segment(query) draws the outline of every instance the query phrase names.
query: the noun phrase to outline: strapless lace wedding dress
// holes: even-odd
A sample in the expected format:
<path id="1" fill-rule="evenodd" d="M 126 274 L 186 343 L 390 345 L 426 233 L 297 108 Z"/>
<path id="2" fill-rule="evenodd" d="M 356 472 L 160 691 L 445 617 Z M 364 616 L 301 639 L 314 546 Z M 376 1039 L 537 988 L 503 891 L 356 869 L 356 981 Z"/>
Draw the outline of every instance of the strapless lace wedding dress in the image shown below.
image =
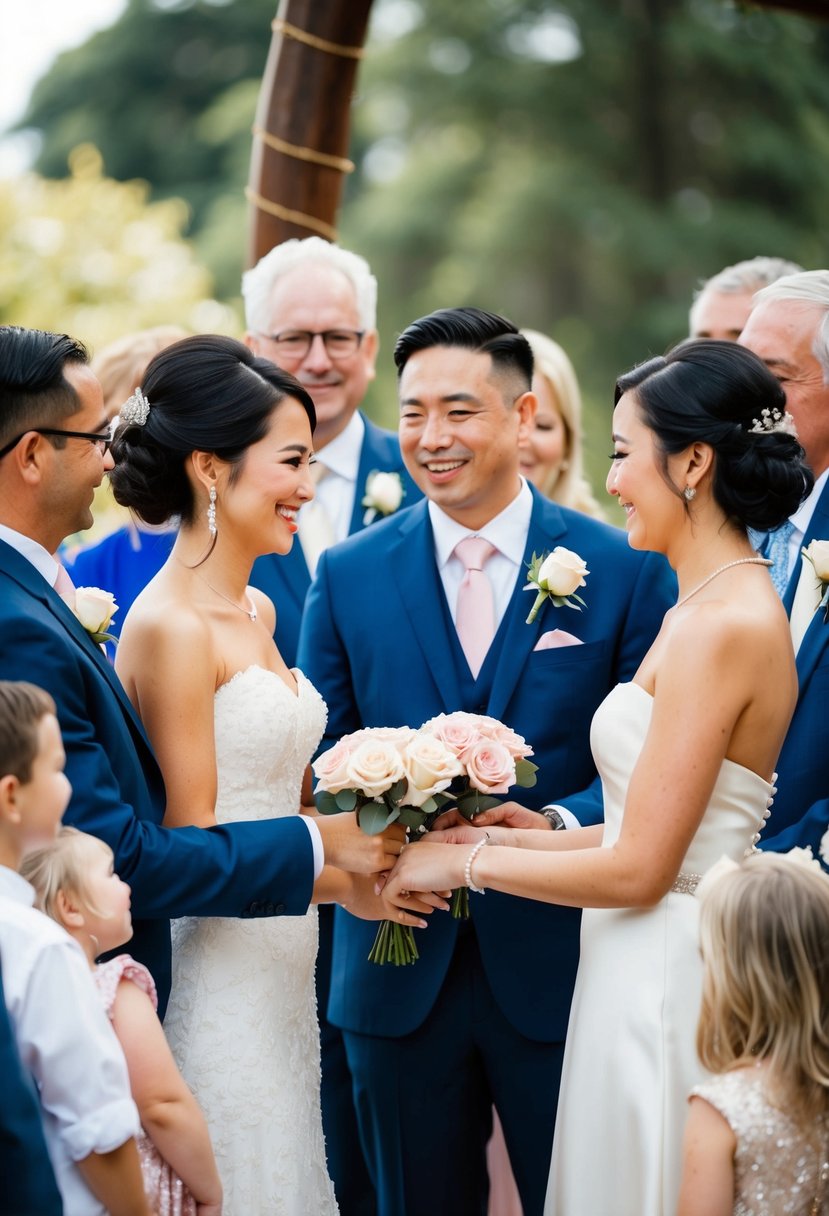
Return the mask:
<path id="1" fill-rule="evenodd" d="M 312 908 L 305 916 L 248 919 L 190 918 L 173 921 L 173 985 L 164 1027 L 177 1062 L 206 1116 L 224 1188 L 224 1216 L 336 1216 L 337 1206 L 326 1168 L 320 1109 L 320 1053 L 314 978 L 317 943 L 317 912 Z M 325 727 L 326 708 L 315 688 L 297 671 L 297 695 L 274 673 L 254 666 L 235 675 L 215 695 L 215 735 L 218 782 L 216 817 L 221 822 L 271 818 L 297 814 L 304 771 Z"/>
<path id="2" fill-rule="evenodd" d="M 738 862 L 751 848 L 769 807 L 774 788 L 753 771 L 727 760 L 722 765 L 711 799 L 686 855 L 675 889 L 649 909 L 588 909 L 583 912 L 580 963 L 569 1024 L 545 1216 L 675 1216 L 680 1181 L 682 1141 L 689 1091 L 706 1076 L 696 1056 L 695 1037 L 701 996 L 702 970 L 698 941 L 698 902 L 688 890 L 724 854 Z M 618 685 L 597 710 L 591 730 L 591 744 L 603 787 L 605 814 L 604 846 L 618 839 L 627 788 L 649 726 L 653 698 L 640 685 L 629 683 Z"/>

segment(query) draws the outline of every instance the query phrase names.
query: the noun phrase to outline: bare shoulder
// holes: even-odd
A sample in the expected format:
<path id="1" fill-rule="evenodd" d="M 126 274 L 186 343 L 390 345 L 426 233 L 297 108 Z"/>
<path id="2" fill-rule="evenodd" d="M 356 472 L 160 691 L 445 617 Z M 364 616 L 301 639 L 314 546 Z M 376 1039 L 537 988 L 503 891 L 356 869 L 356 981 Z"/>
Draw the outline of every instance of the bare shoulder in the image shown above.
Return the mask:
<path id="1" fill-rule="evenodd" d="M 668 630 L 671 658 L 697 664 L 709 662 L 731 664 L 760 655 L 779 653 L 782 658 L 787 657 L 791 649 L 788 619 L 782 605 L 774 590 L 752 597 L 730 597 L 712 598 L 689 604 L 673 610 Z"/>
<path id="2" fill-rule="evenodd" d="M 248 586 L 247 593 L 251 601 L 255 606 L 259 618 L 272 634 L 275 630 L 277 615 L 274 603 L 262 590 L 252 586 Z"/>

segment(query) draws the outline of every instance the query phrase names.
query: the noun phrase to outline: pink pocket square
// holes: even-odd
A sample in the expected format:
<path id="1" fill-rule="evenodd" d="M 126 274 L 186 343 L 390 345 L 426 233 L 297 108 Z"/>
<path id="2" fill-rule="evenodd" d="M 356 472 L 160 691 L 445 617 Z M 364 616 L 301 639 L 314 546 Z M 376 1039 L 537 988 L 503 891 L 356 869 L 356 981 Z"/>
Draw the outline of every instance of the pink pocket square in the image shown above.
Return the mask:
<path id="1" fill-rule="evenodd" d="M 552 648 L 579 645 L 583 644 L 581 640 L 573 635 L 561 629 L 558 629 L 542 634 L 533 651 L 540 651 Z"/>

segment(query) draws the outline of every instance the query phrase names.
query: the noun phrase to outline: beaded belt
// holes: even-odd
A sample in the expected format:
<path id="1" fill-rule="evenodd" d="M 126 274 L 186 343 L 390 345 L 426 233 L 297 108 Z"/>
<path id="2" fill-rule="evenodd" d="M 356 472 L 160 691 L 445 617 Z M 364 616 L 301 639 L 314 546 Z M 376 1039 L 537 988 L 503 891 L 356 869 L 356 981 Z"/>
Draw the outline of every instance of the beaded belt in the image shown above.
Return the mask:
<path id="1" fill-rule="evenodd" d="M 695 892 L 702 878 L 702 874 L 684 872 L 680 872 L 670 889 L 672 892 L 683 893 L 693 895 Z"/>

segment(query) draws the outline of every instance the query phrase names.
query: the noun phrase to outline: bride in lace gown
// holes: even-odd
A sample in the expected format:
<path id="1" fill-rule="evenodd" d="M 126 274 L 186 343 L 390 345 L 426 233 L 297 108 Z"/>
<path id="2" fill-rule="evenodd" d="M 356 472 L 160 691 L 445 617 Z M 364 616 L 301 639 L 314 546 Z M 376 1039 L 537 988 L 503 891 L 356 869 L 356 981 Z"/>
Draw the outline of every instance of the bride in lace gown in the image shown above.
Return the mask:
<path id="1" fill-rule="evenodd" d="M 614 457 L 607 487 L 625 509 L 630 545 L 663 553 L 677 572 L 680 595 L 631 683 L 617 686 L 594 715 L 591 740 L 605 800 L 605 825 L 555 832 L 488 825 L 490 848 L 479 827 L 452 827 L 442 834 L 444 843 L 422 843 L 402 856 L 386 888 L 393 902 L 406 909 L 410 892 L 470 885 L 583 908 L 582 953 L 568 1032 L 546 1216 L 673 1216 L 677 1205 L 687 1095 L 702 1075 L 695 1053 L 695 1029 L 702 988 L 694 891 L 700 876 L 724 853 L 737 860 L 754 847 L 773 792 L 774 766 L 796 701 L 797 682 L 787 618 L 762 560 L 750 547 L 745 527 L 773 528 L 794 511 L 813 483 L 789 424 L 783 390 L 758 359 L 733 343 L 691 342 L 619 379 L 613 425 Z M 512 804 L 480 817 L 487 825 L 528 814 Z M 590 581 L 582 594 L 590 612 Z"/>
<path id="2" fill-rule="evenodd" d="M 117 499 L 151 524 L 178 514 L 182 524 L 169 561 L 136 601 L 125 624 L 117 657 L 118 673 L 144 724 L 164 776 L 167 798 L 164 825 L 174 827 L 295 815 L 312 802 L 308 765 L 325 729 L 326 705 L 301 673 L 287 668 L 274 644 L 275 606 L 247 583 L 254 559 L 264 552 L 287 553 L 296 531 L 296 511 L 314 494 L 308 468 L 312 453 L 313 403 L 299 382 L 231 339 L 203 335 L 174 344 L 150 363 L 141 397 L 128 402 L 114 447 L 113 487 Z M 256 901 L 221 918 L 191 918 L 173 922 L 173 986 L 165 1026 L 174 1055 L 207 1118 L 225 1193 L 224 1216 L 335 1216 L 337 1205 L 326 1167 L 320 1108 L 320 1052 L 314 988 L 317 930 L 316 908 L 301 917 L 281 916 L 281 905 Z M 326 865 L 314 885 L 314 901 L 337 900 L 359 915 L 379 918 L 394 912 L 375 895 L 373 871 L 389 866 L 402 847 L 403 831 L 388 830 L 361 878 Z M 322 865 L 322 828 L 328 849 L 331 825 L 308 821 Z"/>

